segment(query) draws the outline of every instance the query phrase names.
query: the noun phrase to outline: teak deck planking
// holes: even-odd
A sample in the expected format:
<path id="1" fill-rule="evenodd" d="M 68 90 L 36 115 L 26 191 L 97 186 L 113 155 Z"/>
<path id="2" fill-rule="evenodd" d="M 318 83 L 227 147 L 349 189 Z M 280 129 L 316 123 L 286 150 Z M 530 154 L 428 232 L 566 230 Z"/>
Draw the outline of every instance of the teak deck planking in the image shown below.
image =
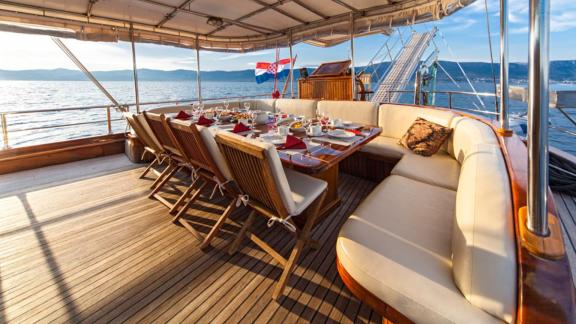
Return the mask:
<path id="1" fill-rule="evenodd" d="M 122 154 L 0 176 L 0 239 L 0 322 L 54 321 L 59 322 L 203 322 L 207 323 L 240 322 L 381 322 L 380 317 L 354 297 L 343 284 L 336 271 L 334 242 L 340 226 L 377 183 L 342 174 L 339 189 L 343 203 L 314 231 L 313 238 L 323 243 L 319 252 L 307 251 L 301 259 L 280 303 L 271 299 L 272 290 L 281 271 L 270 256 L 246 241 L 238 254 L 229 256 L 226 249 L 248 213 L 242 208 L 238 209 L 208 250 L 199 250 L 197 241 L 183 228 L 172 224 L 168 209 L 154 200 L 146 198 L 150 180 L 139 180 L 138 175 L 143 167 L 131 164 Z M 572 265 L 576 265 L 576 198 L 563 193 L 554 193 L 563 226 L 567 251 Z M 186 216 L 201 230 L 215 221 L 227 202 L 226 197 L 214 202 L 201 199 Z M 291 249 L 294 240 L 279 226 L 268 229 L 263 222 L 257 222 L 257 228 L 263 231 L 265 240 L 285 254 Z M 186 177 L 182 175 L 181 182 L 163 192 L 173 198 L 185 187 Z"/>
<path id="2" fill-rule="evenodd" d="M 228 255 L 227 248 L 248 212 L 241 207 L 206 251 L 199 250 L 197 241 L 184 228 L 173 224 L 167 208 L 155 201 L 147 198 L 149 180 L 137 179 L 143 167 L 131 164 L 122 154 L 6 175 L 0 177 L 0 203 L 2 207 L 0 227 L 1 266 L 0 271 L 0 322 L 54 321 L 59 322 L 104 322 L 108 321 L 147 322 L 183 321 L 192 322 L 281 322 L 287 319 L 293 321 L 379 322 L 380 318 L 351 295 L 343 285 L 335 268 L 334 243 L 338 230 L 347 217 L 376 184 L 350 175 L 342 175 L 339 189 L 344 200 L 314 232 L 313 237 L 323 243 L 319 252 L 305 251 L 280 303 L 272 300 L 272 290 L 281 271 L 270 256 L 246 241 L 237 255 Z M 228 200 L 224 198 L 214 203 L 203 199 L 190 210 L 187 217 L 201 230 L 216 220 Z M 261 220 L 256 223 L 266 241 L 286 254 L 295 241 L 281 226 L 267 227 Z M 169 188 L 163 194 L 176 198 L 176 188 Z M 186 187 L 183 183 L 177 185 L 179 191 Z M 188 178 L 182 175 L 183 182 Z"/>

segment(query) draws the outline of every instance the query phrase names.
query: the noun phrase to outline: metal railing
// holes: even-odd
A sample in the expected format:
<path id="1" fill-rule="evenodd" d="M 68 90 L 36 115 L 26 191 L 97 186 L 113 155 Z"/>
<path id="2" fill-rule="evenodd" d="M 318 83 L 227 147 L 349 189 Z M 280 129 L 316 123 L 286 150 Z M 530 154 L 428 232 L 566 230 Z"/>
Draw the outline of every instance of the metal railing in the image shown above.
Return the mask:
<path id="1" fill-rule="evenodd" d="M 106 124 L 108 134 L 113 134 L 112 122 L 125 120 L 122 118 L 113 118 L 112 113 L 112 109 L 123 111 L 129 111 L 131 107 L 136 107 L 137 103 L 133 102 L 119 105 L 119 109 L 112 105 L 104 105 L 82 106 L 35 110 L 27 110 L 5 111 L 0 111 L 0 126 L 2 130 L 2 136 L 4 149 L 10 148 L 9 135 L 15 133 L 48 129 L 71 127 L 83 125 L 102 124 Z M 47 113 L 78 111 L 97 110 L 105 109 L 107 119 L 81 122 L 39 126 L 15 129 L 9 130 L 8 117 L 10 116 Z M 140 107 L 145 106 L 170 104 L 181 105 L 197 102 L 198 98 L 190 99 L 143 102 L 138 103 Z M 259 94 L 243 96 L 222 97 L 202 99 L 204 103 L 209 102 L 215 102 L 229 100 L 239 100 L 265 97 L 271 94 Z"/>
<path id="2" fill-rule="evenodd" d="M 462 95 L 480 97 L 495 97 L 494 93 L 487 92 L 483 92 L 451 91 L 445 91 L 439 90 L 437 91 L 423 91 L 418 95 L 422 96 L 426 94 L 444 94 L 448 96 L 448 102 L 446 108 L 458 110 L 477 114 L 481 114 L 496 117 L 495 120 L 500 114 L 496 111 L 490 111 L 478 109 L 471 109 L 460 107 L 455 107 L 453 104 L 453 95 Z M 548 127 L 558 132 L 568 135 L 576 137 L 576 131 L 563 127 L 552 125 L 550 124 Z M 389 92 L 409 93 L 412 94 L 414 99 L 415 99 L 416 94 L 414 90 L 390 90 Z M 561 108 L 557 108 L 562 114 L 566 115 L 567 113 Z M 572 118 L 568 116 L 568 120 L 576 126 Z M 399 103 L 397 102 L 385 101 L 380 103 Z M 509 115 L 510 119 L 518 118 L 513 115 Z M 435 106 L 442 107 L 437 105 Z"/>
<path id="3" fill-rule="evenodd" d="M 444 94 L 448 96 L 448 103 L 446 108 L 460 110 L 475 113 L 497 116 L 498 114 L 497 112 L 478 109 L 471 109 L 459 107 L 455 107 L 453 104 L 453 96 L 456 95 L 477 96 L 484 97 L 493 97 L 496 95 L 494 93 L 484 92 L 480 93 L 478 92 L 456 91 L 445 91 L 440 90 L 436 91 L 422 91 L 417 95 L 422 96 L 429 94 Z M 403 93 L 411 93 L 416 101 L 416 92 L 413 90 L 390 90 L 386 92 Z M 380 103 L 397 103 L 389 101 Z M 390 98 L 390 96 L 387 97 Z"/>

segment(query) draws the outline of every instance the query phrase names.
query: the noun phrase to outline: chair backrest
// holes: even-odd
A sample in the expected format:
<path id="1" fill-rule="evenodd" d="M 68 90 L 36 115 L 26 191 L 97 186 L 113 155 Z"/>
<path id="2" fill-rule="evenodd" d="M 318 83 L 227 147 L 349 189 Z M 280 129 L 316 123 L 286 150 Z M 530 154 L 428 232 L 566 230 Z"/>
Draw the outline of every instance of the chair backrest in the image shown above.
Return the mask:
<path id="1" fill-rule="evenodd" d="M 225 181 L 225 178 L 216 164 L 205 144 L 196 125 L 179 120 L 164 119 L 166 129 L 169 135 L 188 163 L 192 165 L 203 169 L 218 177 L 219 181 Z"/>
<path id="2" fill-rule="evenodd" d="M 326 114 L 331 118 L 337 118 L 362 124 L 376 126 L 378 122 L 378 104 L 373 102 L 351 101 L 342 101 L 324 100 L 318 102 L 318 114 Z"/>
<path id="3" fill-rule="evenodd" d="M 163 151 L 158 142 L 154 139 L 152 139 L 149 133 L 143 126 L 137 116 L 130 113 L 125 112 L 123 115 L 134 132 L 137 136 L 142 142 L 145 146 L 151 149 L 157 154 Z"/>
<path id="4" fill-rule="evenodd" d="M 178 144 L 173 140 L 165 126 L 165 120 L 166 118 L 164 114 L 158 114 L 152 113 L 145 111 L 143 113 L 148 124 L 164 151 L 169 152 L 178 156 L 181 156 L 182 154 L 178 148 Z"/>
<path id="5" fill-rule="evenodd" d="M 251 202 L 255 201 L 272 213 L 284 218 L 288 216 L 288 210 L 295 210 L 295 203 L 292 197 L 291 190 L 275 146 L 269 143 L 265 143 L 250 139 L 228 132 L 221 132 L 216 135 L 216 140 L 223 155 L 226 160 L 235 181 L 237 185 L 243 193 L 248 195 Z"/>

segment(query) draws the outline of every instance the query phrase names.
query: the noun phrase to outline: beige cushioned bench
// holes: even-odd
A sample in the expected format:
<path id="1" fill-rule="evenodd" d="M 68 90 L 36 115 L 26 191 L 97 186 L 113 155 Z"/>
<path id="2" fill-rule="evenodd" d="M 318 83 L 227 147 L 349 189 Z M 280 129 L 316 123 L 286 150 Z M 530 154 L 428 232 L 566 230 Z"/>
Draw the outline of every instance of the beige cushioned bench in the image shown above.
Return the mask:
<path id="1" fill-rule="evenodd" d="M 378 107 L 377 103 L 367 102 L 333 101 L 325 100 L 317 102 L 317 109 L 319 114 L 325 114 L 331 118 L 336 118 L 361 124 L 376 126 L 378 122 Z"/>
<path id="2" fill-rule="evenodd" d="M 373 153 L 390 156 L 391 152 L 401 158 L 389 177 L 379 184 L 350 217 L 341 230 L 336 246 L 339 263 L 355 281 L 379 299 L 413 321 L 429 323 L 469 323 L 514 322 L 516 310 L 516 258 L 510 187 L 506 166 L 495 135 L 490 127 L 482 122 L 445 111 L 397 105 L 381 105 L 379 115 L 379 124 L 383 131 L 381 140 L 373 145 Z M 442 151 L 431 157 L 422 157 L 396 147 L 397 141 L 417 117 L 422 117 L 454 129 L 452 137 Z"/>

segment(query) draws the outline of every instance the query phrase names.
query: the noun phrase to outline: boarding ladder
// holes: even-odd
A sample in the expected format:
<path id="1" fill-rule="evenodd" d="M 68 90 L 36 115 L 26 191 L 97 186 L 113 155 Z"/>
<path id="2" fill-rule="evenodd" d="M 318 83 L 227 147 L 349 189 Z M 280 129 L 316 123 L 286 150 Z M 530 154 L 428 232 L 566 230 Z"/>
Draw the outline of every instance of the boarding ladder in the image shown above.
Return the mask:
<path id="1" fill-rule="evenodd" d="M 402 93 L 397 91 L 404 89 L 417 69 L 422 58 L 429 46 L 437 31 L 434 27 L 431 31 L 420 33 L 413 31 L 410 40 L 406 42 L 395 58 L 390 64 L 388 70 L 380 80 L 378 80 L 377 85 L 371 100 L 373 102 L 397 102 Z"/>

